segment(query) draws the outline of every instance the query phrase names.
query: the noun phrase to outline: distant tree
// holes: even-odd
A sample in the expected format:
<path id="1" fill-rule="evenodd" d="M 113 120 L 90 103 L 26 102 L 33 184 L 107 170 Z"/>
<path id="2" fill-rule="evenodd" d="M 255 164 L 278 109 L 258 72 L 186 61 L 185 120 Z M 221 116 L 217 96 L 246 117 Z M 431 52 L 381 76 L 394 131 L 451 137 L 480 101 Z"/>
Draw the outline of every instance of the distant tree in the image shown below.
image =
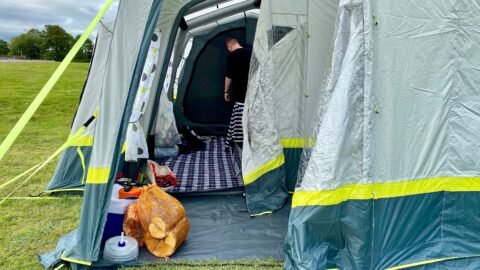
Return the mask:
<path id="1" fill-rule="evenodd" d="M 42 44 L 43 54 L 46 59 L 58 61 L 62 61 L 70 49 L 71 45 L 72 45 L 73 37 L 69 34 L 61 27 L 57 25 L 45 25 L 42 33 L 42 37 L 43 41 Z"/>
<path id="2" fill-rule="evenodd" d="M 41 55 L 42 51 L 42 33 L 37 29 L 33 28 L 27 32 L 19 35 L 13 38 L 10 43 L 10 53 L 12 54 L 24 56 L 30 59 L 39 59 Z"/>
<path id="3" fill-rule="evenodd" d="M 7 55 L 9 53 L 9 49 L 8 42 L 5 41 L 0 39 L 0 55 Z"/>
<path id="4" fill-rule="evenodd" d="M 87 39 L 80 50 L 79 51 L 76 55 L 74 59 L 74 61 L 79 62 L 88 62 L 91 60 L 93 53 L 94 46 L 92 41 L 89 39 Z M 80 37 L 80 35 L 77 35 L 74 39 L 72 43 L 72 47 L 77 42 Z"/>

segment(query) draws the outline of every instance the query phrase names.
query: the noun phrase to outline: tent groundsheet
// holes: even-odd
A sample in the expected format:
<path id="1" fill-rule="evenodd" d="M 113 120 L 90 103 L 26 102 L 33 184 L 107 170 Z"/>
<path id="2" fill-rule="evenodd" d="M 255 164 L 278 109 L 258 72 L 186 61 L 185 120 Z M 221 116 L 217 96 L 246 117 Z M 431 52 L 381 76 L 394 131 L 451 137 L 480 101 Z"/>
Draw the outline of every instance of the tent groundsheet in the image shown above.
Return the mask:
<path id="1" fill-rule="evenodd" d="M 168 261 L 200 261 L 213 260 L 226 261 L 254 259 L 266 260 L 267 259 L 284 260 L 284 244 L 290 210 L 290 203 L 272 215 L 267 215 L 251 218 L 248 213 L 243 196 L 237 192 L 217 192 L 206 195 L 198 196 L 185 195 L 177 197 L 185 207 L 190 224 L 190 230 L 186 240 Z M 76 230 L 65 236 L 60 240 L 56 250 L 39 257 L 42 264 L 47 267 L 55 264 L 55 259 L 65 248 L 70 241 L 75 238 Z M 122 263 L 124 265 L 140 265 L 144 263 L 158 263 L 165 262 L 165 260 L 154 256 L 145 249 L 141 249 L 138 260 Z M 112 263 L 102 259 L 104 255 L 100 254 L 99 260 L 93 263 L 90 269 L 111 269 Z"/>
<path id="2" fill-rule="evenodd" d="M 243 195 L 233 195 L 231 196 L 187 196 L 179 197 L 180 202 L 184 205 L 190 222 L 190 230 L 186 241 L 169 260 L 191 261 L 206 260 L 235 260 L 258 259 L 269 259 L 284 260 L 285 256 L 283 251 L 290 207 L 286 206 L 273 214 L 251 218 L 248 213 Z M 163 261 L 144 250 L 139 257 L 139 261 Z"/>

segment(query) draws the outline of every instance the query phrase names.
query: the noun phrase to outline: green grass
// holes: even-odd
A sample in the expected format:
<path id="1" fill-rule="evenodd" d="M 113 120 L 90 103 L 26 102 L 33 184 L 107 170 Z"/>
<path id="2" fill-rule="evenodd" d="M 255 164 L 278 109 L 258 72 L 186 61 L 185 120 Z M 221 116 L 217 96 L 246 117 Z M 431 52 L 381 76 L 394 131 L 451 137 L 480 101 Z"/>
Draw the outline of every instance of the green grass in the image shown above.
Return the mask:
<path id="1" fill-rule="evenodd" d="M 0 206 L 0 269 L 42 269 L 36 260 L 36 255 L 52 250 L 60 237 L 77 226 L 81 203 L 81 199 L 77 197 L 63 197 L 55 200 L 9 200 Z M 88 64 L 79 64 L 75 63 L 70 66 L 50 94 L 0 163 L 0 185 L 27 169 L 49 157 L 66 139 L 70 130 L 70 125 L 78 103 L 79 97 L 88 69 Z M 4 139 L 58 65 L 58 63 L 0 63 L 0 142 Z M 24 197 L 39 193 L 43 190 L 53 173 L 58 157 L 11 196 L 16 197 Z M 5 198 L 23 179 L 0 191 L 0 198 Z"/>
<path id="2" fill-rule="evenodd" d="M 37 261 L 37 255 L 54 249 L 58 238 L 77 227 L 81 204 L 81 197 L 70 196 L 53 199 L 36 199 L 26 200 L 21 198 L 39 194 L 44 188 L 53 174 L 58 158 L 56 158 L 44 169 L 38 173 L 27 183 L 19 188 L 12 196 L 20 198 L 9 200 L 0 206 L 0 269 L 43 269 Z M 71 122 L 78 104 L 80 94 L 88 69 L 88 64 L 74 63 L 67 70 L 6 155 L 0 162 L 0 185 L 45 159 L 64 143 L 69 134 Z M 0 142 L 4 139 L 58 65 L 58 63 L 0 63 Z M 137 269 L 223 269 L 228 270 L 265 269 L 282 269 L 282 263 L 274 261 L 243 261 L 233 262 L 169 263 L 142 267 Z M 23 179 L 0 191 L 0 200 L 8 194 L 21 183 Z"/>

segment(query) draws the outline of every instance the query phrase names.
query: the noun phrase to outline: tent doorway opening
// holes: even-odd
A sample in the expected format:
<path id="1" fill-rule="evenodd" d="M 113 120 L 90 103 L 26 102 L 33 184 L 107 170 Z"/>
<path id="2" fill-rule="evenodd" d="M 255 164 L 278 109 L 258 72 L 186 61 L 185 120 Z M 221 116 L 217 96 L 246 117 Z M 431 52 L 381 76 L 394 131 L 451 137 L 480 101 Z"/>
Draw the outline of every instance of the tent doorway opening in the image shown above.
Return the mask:
<path id="1" fill-rule="evenodd" d="M 182 151 L 177 155 L 170 155 L 163 145 L 155 144 L 154 149 L 150 155 L 160 164 L 169 166 L 179 180 L 178 186 L 174 188 L 173 193 L 207 192 L 234 189 L 241 190 L 243 183 L 241 172 L 241 149 L 237 146 L 227 147 L 226 142 L 227 131 L 234 103 L 224 101 L 224 88 L 227 58 L 228 53 L 225 47 L 225 42 L 228 37 L 235 37 L 241 45 L 248 48 L 252 48 L 258 14 L 254 11 L 246 11 L 229 17 L 208 27 L 202 26 L 200 30 L 192 28 L 185 36 L 183 44 L 176 44 L 171 59 L 182 59 L 178 61 L 172 60 L 171 83 L 168 94 L 160 98 L 169 98 L 173 103 L 175 123 L 183 139 L 197 135 L 203 142 L 202 150 L 194 151 Z M 156 121 L 151 140 L 156 141 L 160 138 L 165 138 L 166 121 Z M 182 42 L 183 38 L 177 38 L 177 43 Z M 183 36 L 179 33 L 177 37 Z"/>
<path id="2" fill-rule="evenodd" d="M 287 227 L 289 209 L 285 208 L 273 215 L 254 218 L 249 216 L 245 202 L 241 169 L 241 148 L 236 145 L 227 149 L 226 140 L 228 126 L 233 106 L 231 102 L 226 102 L 223 95 L 227 57 L 225 42 L 228 37 L 235 37 L 243 47 L 252 48 L 258 15 L 258 10 L 243 10 L 243 12 L 222 18 L 214 16 L 209 19 L 215 23 L 207 23 L 206 14 L 185 21 L 187 26 L 192 25 L 186 30 L 179 29 L 171 61 L 172 68 L 171 79 L 173 83 L 168 90 L 168 96 L 173 102 L 175 122 L 181 134 L 191 129 L 204 141 L 205 147 L 201 150 L 178 154 L 172 157 L 163 157 L 160 148 L 153 149 L 154 160 L 161 165 L 167 165 L 175 173 L 179 184 L 170 192 L 184 205 L 191 224 L 187 240 L 177 251 L 171 259 L 178 260 L 205 260 L 212 259 L 227 260 L 272 258 L 283 260 L 283 245 Z M 145 250 L 140 255 L 140 260 L 153 261 L 159 260 Z M 157 123 L 155 130 L 162 132 L 167 129 Z M 196 21 L 202 21 L 208 24 L 193 28 Z M 219 14 L 226 11 L 218 8 Z M 153 132 L 153 136 L 163 136 Z"/>

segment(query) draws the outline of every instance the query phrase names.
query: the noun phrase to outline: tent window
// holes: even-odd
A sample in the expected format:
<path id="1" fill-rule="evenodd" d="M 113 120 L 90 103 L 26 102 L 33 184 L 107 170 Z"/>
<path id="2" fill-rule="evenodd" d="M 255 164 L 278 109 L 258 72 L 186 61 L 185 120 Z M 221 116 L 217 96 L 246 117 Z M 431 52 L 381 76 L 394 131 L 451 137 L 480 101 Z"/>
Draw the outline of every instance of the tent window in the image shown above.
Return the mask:
<path id="1" fill-rule="evenodd" d="M 272 26 L 272 29 L 268 31 L 268 36 L 272 38 L 269 39 L 269 48 L 271 48 L 277 43 L 291 31 L 295 28 L 293 28 L 288 26 Z"/>

